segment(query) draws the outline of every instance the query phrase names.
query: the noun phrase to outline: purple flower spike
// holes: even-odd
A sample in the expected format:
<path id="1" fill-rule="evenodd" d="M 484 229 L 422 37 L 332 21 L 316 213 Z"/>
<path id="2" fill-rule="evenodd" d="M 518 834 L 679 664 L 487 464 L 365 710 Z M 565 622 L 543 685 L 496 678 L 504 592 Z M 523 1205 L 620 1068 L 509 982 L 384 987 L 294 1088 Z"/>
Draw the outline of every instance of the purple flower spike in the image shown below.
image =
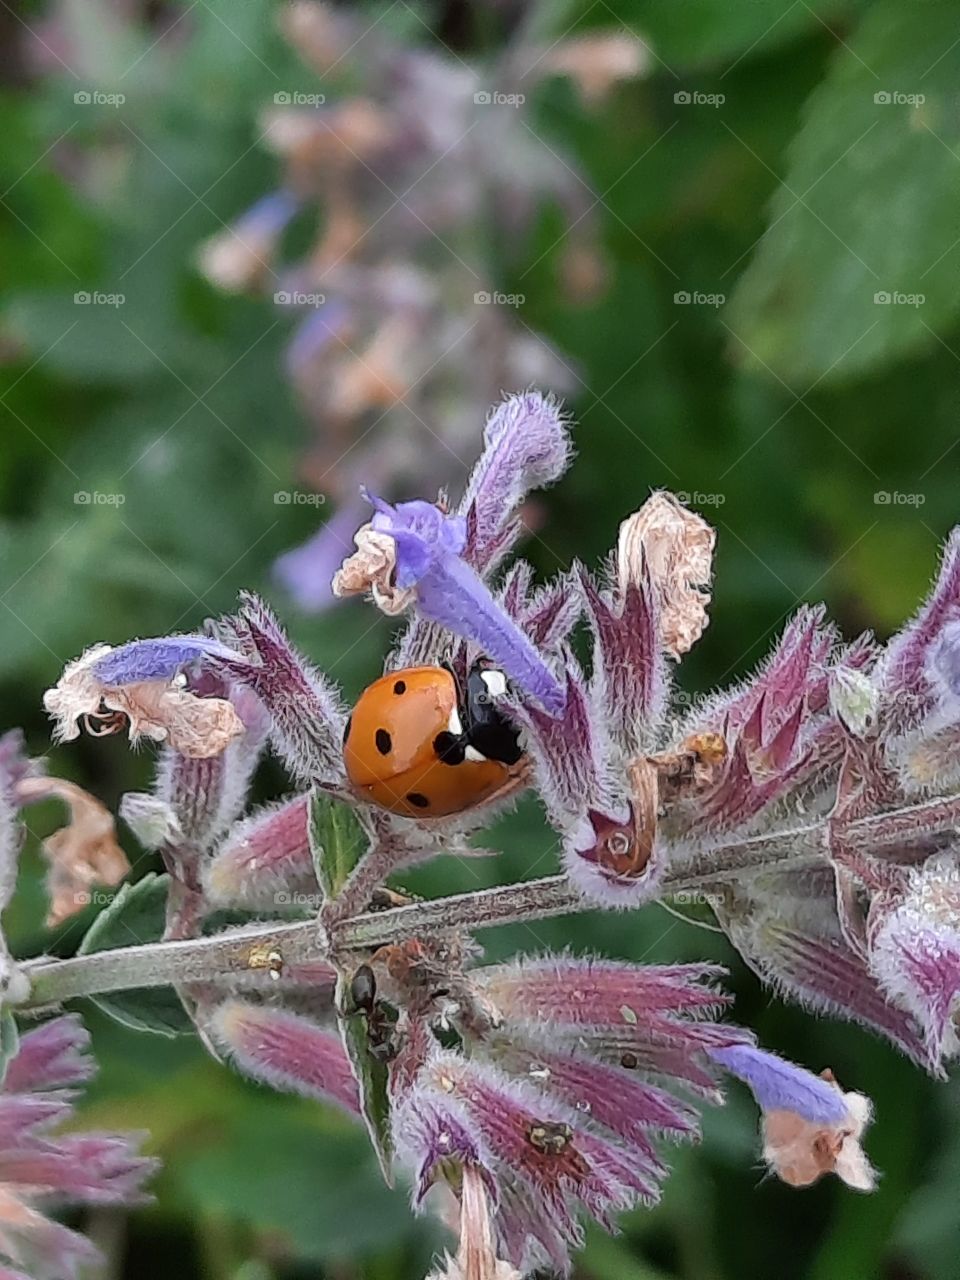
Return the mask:
<path id="1" fill-rule="evenodd" d="M 572 451 L 568 426 L 553 398 L 532 391 L 507 397 L 491 413 L 484 430 L 484 450 L 472 474 L 459 510 L 469 521 L 470 535 L 464 558 L 483 576 L 488 576 L 516 539 L 518 530 L 511 528 L 516 510 L 529 491 L 553 483 L 563 475 L 571 461 Z"/>
<path id="2" fill-rule="evenodd" d="M 751 1045 L 737 1044 L 707 1050 L 708 1056 L 726 1071 L 746 1083 L 764 1111 L 788 1111 L 816 1124 L 840 1125 L 848 1113 L 842 1097 L 834 1085 L 807 1070 Z"/>
<path id="3" fill-rule="evenodd" d="M 351 1113 L 359 1113 L 359 1100 L 353 1072 L 339 1037 L 322 1029 L 304 1017 L 276 1008 L 233 999 L 219 1006 L 209 1017 L 208 1030 L 213 1040 L 231 1059 L 242 1073 L 267 1083 L 276 1089 L 298 1093 L 306 1097 L 335 1102 Z"/>
<path id="4" fill-rule="evenodd" d="M 514 680 L 518 687 L 542 704 L 551 714 L 558 715 L 565 709 L 565 690 L 535 648 L 498 603 L 474 570 L 460 556 L 466 541 L 466 523 L 463 517 L 446 515 L 431 503 L 416 501 L 391 506 L 379 498 L 370 497 L 376 509 L 371 525 L 374 532 L 387 534 L 396 545 L 396 586 L 402 590 L 416 587 L 417 604 L 422 615 L 467 640 L 473 641 Z"/>

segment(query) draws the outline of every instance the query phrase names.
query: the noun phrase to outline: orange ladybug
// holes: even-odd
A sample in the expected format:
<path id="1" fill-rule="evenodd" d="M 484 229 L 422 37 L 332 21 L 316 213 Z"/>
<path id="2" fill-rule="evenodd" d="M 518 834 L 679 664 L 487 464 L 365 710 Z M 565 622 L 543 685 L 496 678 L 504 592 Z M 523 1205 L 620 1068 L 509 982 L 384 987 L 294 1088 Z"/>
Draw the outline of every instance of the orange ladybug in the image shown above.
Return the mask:
<path id="1" fill-rule="evenodd" d="M 507 690 L 504 673 L 477 663 L 470 672 L 464 692 L 451 671 L 443 667 L 425 666 L 396 670 L 374 682 L 360 696 L 345 729 L 343 754 L 347 775 L 355 790 L 366 800 L 392 812 L 410 817 L 441 817 L 469 810 L 513 786 L 521 775 L 523 757 L 516 730 L 496 711 L 496 698 Z"/>

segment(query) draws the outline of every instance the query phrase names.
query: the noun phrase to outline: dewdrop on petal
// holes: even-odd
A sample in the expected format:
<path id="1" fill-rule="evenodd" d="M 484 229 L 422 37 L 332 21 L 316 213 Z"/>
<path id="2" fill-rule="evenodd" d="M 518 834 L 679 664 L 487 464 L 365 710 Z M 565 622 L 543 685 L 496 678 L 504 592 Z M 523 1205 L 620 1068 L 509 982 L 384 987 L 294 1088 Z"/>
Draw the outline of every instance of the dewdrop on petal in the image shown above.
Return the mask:
<path id="1" fill-rule="evenodd" d="M 616 551 L 617 577 L 621 592 L 631 583 L 642 583 L 644 563 L 660 599 L 660 638 L 665 651 L 677 660 L 695 644 L 708 624 L 707 607 L 711 597 L 706 587 L 710 580 L 716 532 L 704 519 L 687 509 L 671 494 L 660 490 L 654 493 L 639 510 L 621 524 Z"/>

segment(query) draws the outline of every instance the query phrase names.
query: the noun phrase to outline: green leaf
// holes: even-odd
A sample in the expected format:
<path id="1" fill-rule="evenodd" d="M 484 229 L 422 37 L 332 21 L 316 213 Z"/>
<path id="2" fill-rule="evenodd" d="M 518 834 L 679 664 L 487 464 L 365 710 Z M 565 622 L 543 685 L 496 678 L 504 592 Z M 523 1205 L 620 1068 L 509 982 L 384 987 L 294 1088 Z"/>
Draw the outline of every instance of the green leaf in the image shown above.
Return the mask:
<path id="1" fill-rule="evenodd" d="M 960 79 L 960 53 L 954 4 L 939 0 L 906 7 L 893 0 L 880 0 L 834 58 L 827 77 L 809 100 L 805 122 L 790 149 L 786 168 L 770 163 L 784 178 L 771 203 L 768 228 L 733 297 L 728 320 L 740 340 L 736 351 L 752 367 L 766 367 L 801 391 L 816 381 L 848 379 L 881 362 L 937 342 L 935 331 L 949 325 L 960 308 L 956 279 L 958 243 L 956 210 L 960 201 L 960 115 L 956 110 L 956 86 Z"/>
<path id="2" fill-rule="evenodd" d="M 835 20 L 853 7 L 849 0 L 814 0 L 808 5 L 785 0 L 753 0 L 748 4 L 733 5 L 723 0 L 646 0 L 618 13 L 619 20 L 649 40 L 656 55 L 654 65 L 665 65 L 675 72 L 699 63 L 761 56 L 771 49 L 811 32 L 823 32 L 825 22 Z M 601 8 L 598 12 L 599 22 L 610 17 Z"/>
<path id="3" fill-rule="evenodd" d="M 354 1007 L 350 992 L 350 977 L 341 974 L 338 984 L 336 1002 L 339 1025 L 344 1046 L 351 1063 L 359 1088 L 362 1114 L 384 1178 L 389 1187 L 393 1185 L 392 1167 L 394 1150 L 390 1121 L 390 1111 L 387 1064 L 374 1056 L 371 1050 L 368 1015 Z"/>
<path id="4" fill-rule="evenodd" d="M 0 1084 L 4 1078 L 8 1064 L 16 1054 L 19 1046 L 19 1035 L 15 1020 L 10 1010 L 4 1010 L 0 1016 Z"/>
<path id="5" fill-rule="evenodd" d="M 209 1124 L 202 1142 L 183 1142 L 166 1160 L 168 1171 L 172 1161 L 177 1178 L 176 1191 L 186 1212 L 225 1215 L 242 1240 L 241 1227 L 253 1227 L 298 1259 L 346 1264 L 337 1274 L 368 1276 L 367 1268 L 360 1262 L 414 1238 L 423 1228 L 415 1225 L 404 1195 L 387 1190 L 371 1157 L 367 1139 L 359 1128 L 325 1121 L 320 1107 L 308 1113 L 295 1107 L 268 1105 L 250 1089 L 240 1099 L 241 1107 L 227 1124 Z M 406 1267 L 395 1274 L 407 1276 L 424 1274 Z"/>
<path id="6" fill-rule="evenodd" d="M 78 948 L 79 955 L 120 947 L 159 941 L 162 937 L 165 925 L 169 876 L 150 873 L 134 884 L 123 884 L 112 902 L 99 914 Z M 130 1029 L 148 1031 L 167 1036 L 192 1033 L 193 1026 L 178 996 L 169 988 L 151 988 L 113 993 L 93 998 L 94 1003 L 111 1017 Z"/>
<path id="7" fill-rule="evenodd" d="M 341 802 L 334 800 L 320 791 L 315 791 L 311 804 L 310 843 L 317 878 L 327 900 L 336 897 L 368 846 L 368 838 L 353 809 Z"/>

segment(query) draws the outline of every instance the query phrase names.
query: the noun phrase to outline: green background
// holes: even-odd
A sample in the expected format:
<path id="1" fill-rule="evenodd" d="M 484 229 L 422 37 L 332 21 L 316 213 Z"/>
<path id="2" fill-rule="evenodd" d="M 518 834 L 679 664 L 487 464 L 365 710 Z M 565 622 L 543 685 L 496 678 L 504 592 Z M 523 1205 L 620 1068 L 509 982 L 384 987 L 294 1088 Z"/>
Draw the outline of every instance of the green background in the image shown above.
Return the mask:
<path id="1" fill-rule="evenodd" d="M 954 3 L 850 0 L 588 0 L 543 11 L 550 30 L 629 27 L 651 39 L 653 70 L 587 114 L 566 81 L 547 81 L 524 107 L 530 128 L 578 165 L 602 200 L 595 211 L 610 274 L 607 292 L 591 305 L 571 304 L 558 284 L 560 212 L 546 205 L 528 237 L 501 248 L 502 290 L 525 294 L 522 321 L 549 338 L 576 368 L 577 465 L 547 499 L 547 523 L 526 550 L 543 575 L 578 556 L 592 563 L 612 545 L 618 523 L 657 485 L 688 492 L 719 529 L 712 625 L 681 671 L 683 688 L 701 691 L 749 672 L 796 603 L 824 599 L 848 635 L 869 626 L 885 637 L 918 605 L 956 512 L 960 279 L 960 30 Z M 4 726 L 24 725 L 35 754 L 49 750 L 40 697 L 65 662 L 91 643 L 188 629 L 231 605 L 240 586 L 260 589 L 281 609 L 297 642 L 353 695 L 379 671 L 389 632 L 362 604 L 316 619 L 296 613 L 270 579 L 273 558 L 311 533 L 316 509 L 274 506 L 274 490 L 294 487 L 309 434 L 282 374 L 282 352 L 291 324 L 266 301 L 219 296 L 194 271 L 196 245 L 277 183 L 275 161 L 256 145 L 258 112 L 282 85 L 316 86 L 277 34 L 275 7 L 264 0 L 211 0 L 184 7 L 175 40 L 153 43 L 179 7 L 86 3 L 1 9 L 3 143 L 0 149 L 0 683 Z M 746 973 L 720 937 L 651 907 L 636 914 L 564 920 L 490 934 L 489 955 L 561 945 L 650 961 L 714 957 L 732 963 L 738 1018 L 758 1028 L 766 1044 L 873 1096 L 878 1117 L 866 1145 L 883 1178 L 870 1198 L 831 1183 L 798 1193 L 766 1179 L 758 1162 L 753 1106 L 735 1089 L 727 1107 L 706 1117 L 703 1145 L 679 1151 L 662 1205 L 627 1216 L 617 1240 L 592 1232 L 575 1274 L 595 1280 L 896 1277 L 951 1278 L 959 1274 L 957 1086 L 931 1083 L 868 1034 L 784 1008 Z M 334 1113 L 245 1084 L 205 1058 L 195 1042 L 133 1035 L 87 1009 L 102 1069 L 86 1108 L 90 1123 L 147 1127 L 164 1162 L 155 1205 L 123 1221 L 99 1214 L 91 1226 L 114 1254 L 117 1275 L 407 1280 L 423 1274 L 440 1237 L 408 1214 L 404 1193 L 383 1190 L 362 1137 Z M 406 881 L 421 892 L 438 893 L 554 869 L 553 845 L 533 804 L 525 804 L 484 841 L 503 852 L 497 862 L 440 861 Z M 368 6 L 400 40 L 437 49 L 440 32 L 465 56 L 488 57 L 497 48 L 497 10 L 485 4 L 408 5 Z M 116 738 L 50 750 L 51 770 L 80 780 L 110 805 L 151 778 L 151 751 L 134 755 Z M 10 928 L 21 954 L 73 950 L 88 919 L 47 933 L 34 838 Z M 35 77 L 23 49 L 52 15 L 75 32 L 66 61 Z M 73 93 L 87 85 L 115 88 L 133 61 L 123 108 L 75 106 Z M 123 308 L 73 306 L 78 289 L 124 292 Z M 51 159 L 69 145 L 87 155 L 83 185 Z M 77 490 L 124 493 L 122 508 L 75 504 Z M 53 831 L 62 815 L 53 805 L 30 813 L 34 837 Z M 678 291 L 725 295 L 723 307 L 674 303 Z M 268 763 L 257 786 L 263 797 L 283 793 L 283 776 Z M 924 295 L 919 305 L 874 303 L 878 291 Z M 725 97 L 719 106 L 674 101 L 678 91 Z M 875 93 L 923 95 L 924 103 L 874 102 Z M 122 831 L 138 872 L 152 866 Z"/>

